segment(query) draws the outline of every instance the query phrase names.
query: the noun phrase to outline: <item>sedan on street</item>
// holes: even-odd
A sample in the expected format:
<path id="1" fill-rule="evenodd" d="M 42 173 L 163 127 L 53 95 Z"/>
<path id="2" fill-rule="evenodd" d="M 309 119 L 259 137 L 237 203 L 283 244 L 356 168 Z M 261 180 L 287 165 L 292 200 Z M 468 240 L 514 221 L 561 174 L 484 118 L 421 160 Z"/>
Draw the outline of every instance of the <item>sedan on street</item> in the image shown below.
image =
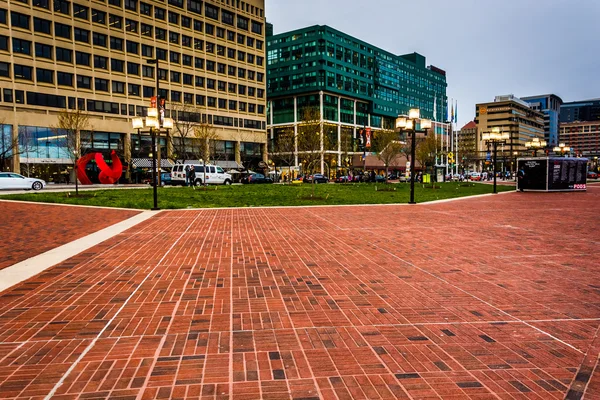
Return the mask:
<path id="1" fill-rule="evenodd" d="M 321 174 L 315 174 L 304 178 L 304 183 L 313 183 L 313 180 L 315 184 L 320 183 L 328 183 L 329 181 L 329 179 L 328 178 Z"/>
<path id="2" fill-rule="evenodd" d="M 262 174 L 254 173 L 242 178 L 241 183 L 244 184 L 269 184 L 274 183 L 272 179 Z"/>
<path id="3" fill-rule="evenodd" d="M 0 189 L 10 189 L 41 190 L 46 186 L 46 182 L 43 180 L 35 178 L 28 178 L 16 173 L 8 172 L 0 172 Z"/>

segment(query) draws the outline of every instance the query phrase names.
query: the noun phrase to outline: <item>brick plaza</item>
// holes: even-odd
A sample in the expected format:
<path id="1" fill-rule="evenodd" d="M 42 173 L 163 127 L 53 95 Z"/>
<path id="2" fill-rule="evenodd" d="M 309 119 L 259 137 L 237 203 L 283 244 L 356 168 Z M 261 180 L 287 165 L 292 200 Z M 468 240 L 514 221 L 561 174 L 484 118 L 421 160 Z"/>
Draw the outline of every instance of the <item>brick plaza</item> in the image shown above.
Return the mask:
<path id="1" fill-rule="evenodd" d="M 591 186 L 587 193 L 553 194 L 513 193 L 433 204 L 382 206 L 163 211 L 152 218 L 0 294 L 0 398 L 239 399 L 564 399 L 600 399 L 600 266 L 598 230 L 600 223 L 600 186 Z M 54 219 L 61 207 L 34 205 Z M 5 229 L 20 230 L 18 216 L 5 221 Z"/>

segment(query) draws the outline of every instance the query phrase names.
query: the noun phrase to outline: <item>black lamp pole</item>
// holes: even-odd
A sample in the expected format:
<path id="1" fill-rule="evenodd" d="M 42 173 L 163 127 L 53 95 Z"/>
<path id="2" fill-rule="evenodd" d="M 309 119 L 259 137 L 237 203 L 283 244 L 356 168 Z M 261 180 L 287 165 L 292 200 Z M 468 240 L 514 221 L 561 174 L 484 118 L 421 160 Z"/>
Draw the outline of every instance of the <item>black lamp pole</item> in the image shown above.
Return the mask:
<path id="1" fill-rule="evenodd" d="M 157 180 L 157 175 L 156 166 L 157 162 L 156 155 L 157 150 L 156 147 L 156 129 L 150 128 L 151 137 L 152 141 L 152 174 L 153 196 L 153 208 L 150 210 L 159 210 L 158 206 L 157 187 L 158 187 Z M 156 104 L 157 114 L 159 111 L 160 98 L 159 95 L 159 59 L 157 58 L 155 59 L 147 60 L 148 64 L 156 64 Z M 160 129 L 160 115 L 157 115 L 158 129 Z"/>
<path id="2" fill-rule="evenodd" d="M 494 173 L 493 180 L 493 193 L 497 195 L 497 171 L 496 173 L 497 165 L 497 146 L 499 142 L 498 141 L 494 141 L 492 142 L 493 148 L 493 152 L 494 158 L 493 163 L 493 175 Z"/>
<path id="3" fill-rule="evenodd" d="M 416 156 L 416 129 L 414 125 L 412 131 L 411 154 L 411 167 L 410 180 L 411 178 L 410 187 L 410 199 L 409 204 L 416 204 L 415 199 L 414 192 L 415 182 L 415 170 L 416 164 L 415 160 Z M 416 121 L 413 121 L 413 124 L 417 124 Z"/>

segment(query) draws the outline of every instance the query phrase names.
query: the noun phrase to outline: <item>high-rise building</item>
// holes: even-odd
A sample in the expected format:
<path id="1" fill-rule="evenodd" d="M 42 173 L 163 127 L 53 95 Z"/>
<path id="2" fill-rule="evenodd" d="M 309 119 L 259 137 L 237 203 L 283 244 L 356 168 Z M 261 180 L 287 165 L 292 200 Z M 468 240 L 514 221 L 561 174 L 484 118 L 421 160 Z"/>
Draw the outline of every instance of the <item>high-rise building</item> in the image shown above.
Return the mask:
<path id="1" fill-rule="evenodd" d="M 410 108 L 420 108 L 422 117 L 444 122 L 447 114 L 446 73 L 437 67 L 427 66 L 425 56 L 415 53 L 398 56 L 368 43 L 327 26 L 318 25 L 267 37 L 268 89 L 269 113 L 267 117 L 270 152 L 275 151 L 280 134 L 291 131 L 297 138 L 298 128 L 307 120 L 306 109 L 316 110 L 316 117 L 327 140 L 321 153 L 321 172 L 324 167 L 351 167 L 353 155 L 362 154 L 361 145 L 364 141 L 365 131 L 376 136 L 378 131 L 394 128 L 398 114 L 407 114 Z M 302 150 L 296 146 L 293 150 L 296 155 L 295 166 L 303 164 Z M 438 134 L 447 133 L 448 127 L 444 124 L 433 124 Z"/>
<path id="2" fill-rule="evenodd" d="M 131 166 L 135 158 L 143 159 L 151 153 L 149 135 L 132 135 L 131 117 L 145 116 L 152 96 L 159 95 L 166 100 L 166 115 L 180 121 L 210 123 L 216 130 L 215 151 L 217 159 L 250 164 L 266 159 L 266 61 L 264 0 L 227 1 L 209 0 L 97 0 L 5 0 L 0 5 L 0 121 L 3 138 L 18 137 L 21 145 L 11 158 L 10 168 L 16 172 L 26 165 L 39 176 L 52 180 L 64 173 L 69 160 L 63 136 L 57 129 L 57 117 L 62 110 L 82 110 L 90 115 L 90 130 L 83 133 L 89 150 L 104 152 L 114 150 Z M 162 154 L 175 159 L 194 157 L 191 138 L 184 138 L 179 149 L 162 136 L 159 141 Z M 170 135 L 177 137 L 179 132 L 175 128 Z M 147 60 L 157 60 L 159 64 L 149 64 Z"/>
<path id="3" fill-rule="evenodd" d="M 594 121 L 584 121 L 561 123 L 560 128 L 560 137 L 561 143 L 570 148 L 574 154 L 592 159 L 596 158 L 600 156 L 600 120 Z"/>
<path id="4" fill-rule="evenodd" d="M 496 96 L 494 102 L 477 104 L 475 121 L 477 128 L 476 150 L 478 154 L 478 164 L 482 168 L 490 148 L 482 139 L 482 134 L 490 131 L 494 128 L 498 128 L 504 133 L 509 133 L 510 139 L 504 144 L 498 147 L 498 159 L 507 160 L 504 164 L 507 170 L 514 171 L 515 166 L 514 161 L 517 154 L 526 150 L 525 144 L 535 138 L 544 139 L 544 113 L 533 109 L 530 104 L 512 95 Z"/>
<path id="5" fill-rule="evenodd" d="M 456 161 L 466 169 L 471 170 L 471 165 L 477 160 L 477 137 L 478 139 L 477 130 L 478 132 L 477 125 L 474 121 L 471 121 L 462 127 L 458 134 L 458 158 Z"/>
<path id="6" fill-rule="evenodd" d="M 588 100 L 564 103 L 560 109 L 560 123 L 567 123 L 581 121 L 600 121 L 600 99 L 592 99 Z"/>
<path id="7" fill-rule="evenodd" d="M 545 139 L 549 146 L 554 146 L 558 145 L 559 139 L 559 120 L 561 109 L 563 102 L 561 98 L 553 94 L 523 97 L 521 99 L 530 104 L 532 109 L 540 111 L 544 114 L 544 130 Z"/>

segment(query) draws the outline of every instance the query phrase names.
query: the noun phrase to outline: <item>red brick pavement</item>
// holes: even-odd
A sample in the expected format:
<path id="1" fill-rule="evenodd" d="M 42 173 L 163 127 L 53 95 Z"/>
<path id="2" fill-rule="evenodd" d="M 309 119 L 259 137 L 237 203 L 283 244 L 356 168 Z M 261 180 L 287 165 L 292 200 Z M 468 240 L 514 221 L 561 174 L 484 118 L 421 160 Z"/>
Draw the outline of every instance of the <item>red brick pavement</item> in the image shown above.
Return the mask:
<path id="1" fill-rule="evenodd" d="M 4 398 L 76 398 L 177 399 L 395 399 L 548 399 L 579 398 L 587 387 L 586 399 L 599 398 L 598 375 L 580 374 L 586 360 L 598 359 L 597 333 L 600 326 L 600 274 L 597 232 L 600 188 L 592 188 L 586 193 L 556 194 L 516 193 L 429 205 L 185 211 L 165 212 L 92 249 L 0 294 L 0 392 Z"/>
<path id="2" fill-rule="evenodd" d="M 65 244 L 100 230 L 136 215 L 138 211 L 48 205 L 0 201 L 0 231 L 2 235 L 0 242 L 0 270 L 24 260 Z"/>

